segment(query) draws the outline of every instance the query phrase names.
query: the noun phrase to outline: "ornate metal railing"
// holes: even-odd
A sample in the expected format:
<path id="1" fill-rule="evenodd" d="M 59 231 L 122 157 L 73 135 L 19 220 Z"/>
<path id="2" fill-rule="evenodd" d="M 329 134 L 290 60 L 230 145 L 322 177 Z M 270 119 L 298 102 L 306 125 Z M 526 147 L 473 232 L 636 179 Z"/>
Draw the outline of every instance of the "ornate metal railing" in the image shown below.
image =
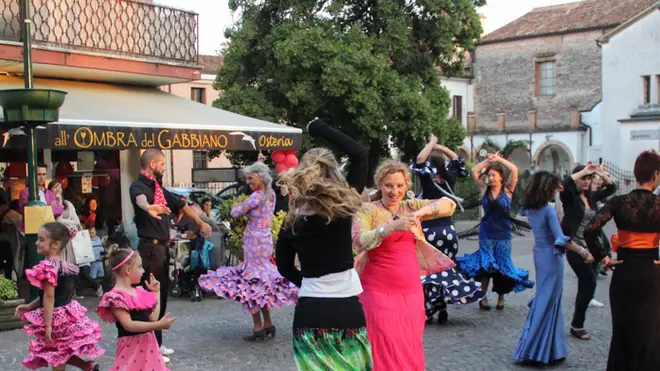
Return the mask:
<path id="1" fill-rule="evenodd" d="M 122 55 L 145 59 L 166 60 L 196 64 L 198 56 L 198 15 L 190 12 L 152 4 L 150 0 L 29 0 L 32 6 L 33 45 L 62 48 L 115 55 Z M 22 41 L 20 0 L 0 0 L 0 40 Z"/>
<path id="2" fill-rule="evenodd" d="M 607 171 L 611 174 L 615 184 L 617 185 L 617 195 L 629 193 L 631 191 L 636 188 L 637 184 L 634 175 L 633 171 L 629 169 L 625 169 L 613 163 L 608 161 L 603 162 L 607 167 Z"/>

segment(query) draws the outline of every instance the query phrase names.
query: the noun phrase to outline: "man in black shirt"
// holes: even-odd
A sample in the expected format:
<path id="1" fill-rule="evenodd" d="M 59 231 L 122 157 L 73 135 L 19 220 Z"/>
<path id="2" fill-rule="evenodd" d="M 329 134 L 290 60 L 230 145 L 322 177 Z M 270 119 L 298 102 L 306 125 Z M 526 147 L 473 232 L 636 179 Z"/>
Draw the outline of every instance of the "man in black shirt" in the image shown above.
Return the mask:
<path id="1" fill-rule="evenodd" d="M 166 311 L 169 281 L 169 262 L 170 214 L 177 215 L 181 210 L 199 226 L 203 235 L 210 236 L 212 228 L 200 218 L 185 202 L 162 187 L 162 179 L 165 169 L 165 156 L 159 149 L 146 149 L 140 157 L 142 171 L 135 182 L 130 186 L 130 196 L 134 207 L 135 217 L 139 240 L 138 250 L 142 259 L 144 271 L 143 281 L 148 281 L 149 274 L 153 274 L 160 283 L 160 309 L 159 318 L 163 317 Z M 172 354 L 173 350 L 167 348 L 162 345 L 162 332 L 156 330 L 155 334 L 163 356 Z"/>

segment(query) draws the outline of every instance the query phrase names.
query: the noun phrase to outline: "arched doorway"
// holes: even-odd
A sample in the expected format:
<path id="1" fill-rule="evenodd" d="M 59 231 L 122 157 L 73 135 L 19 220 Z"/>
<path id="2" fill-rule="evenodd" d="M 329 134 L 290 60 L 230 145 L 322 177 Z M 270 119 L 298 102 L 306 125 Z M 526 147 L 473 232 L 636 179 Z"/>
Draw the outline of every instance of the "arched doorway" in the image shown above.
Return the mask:
<path id="1" fill-rule="evenodd" d="M 555 141 L 548 141 L 538 148 L 535 154 L 535 159 L 536 169 L 548 171 L 563 177 L 569 174 L 572 169 L 574 162 L 573 157 L 568 148 L 563 143 Z"/>
<path id="2" fill-rule="evenodd" d="M 510 153 L 509 160 L 513 163 L 519 168 L 519 172 L 521 173 L 525 171 L 530 170 L 531 164 L 531 156 L 528 150 L 524 148 L 516 148 Z"/>

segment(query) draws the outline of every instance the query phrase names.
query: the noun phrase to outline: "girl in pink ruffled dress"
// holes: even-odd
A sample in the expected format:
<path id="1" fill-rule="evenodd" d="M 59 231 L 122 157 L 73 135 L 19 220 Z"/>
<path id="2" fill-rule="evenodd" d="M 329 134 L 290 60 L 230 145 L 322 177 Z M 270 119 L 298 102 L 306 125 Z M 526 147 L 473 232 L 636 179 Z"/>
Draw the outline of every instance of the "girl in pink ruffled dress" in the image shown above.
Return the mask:
<path id="1" fill-rule="evenodd" d="M 155 337 L 154 330 L 160 330 L 169 329 L 175 318 L 171 318 L 168 313 L 158 321 L 160 302 L 159 296 L 160 284 L 151 274 L 149 282 L 144 282 L 149 292 L 139 286 L 133 287 L 139 283 L 144 272 L 141 256 L 130 249 L 120 248 L 115 246 L 110 253 L 110 263 L 115 281 L 115 285 L 113 289 L 104 294 L 96 313 L 106 322 L 115 322 L 118 330 L 116 358 L 111 371 L 137 371 L 142 370 L 167 371 L 165 364 Z"/>
<path id="2" fill-rule="evenodd" d="M 18 305 L 15 315 L 30 323 L 24 327 L 26 334 L 37 337 L 29 342 L 29 353 L 23 364 L 30 369 L 51 366 L 53 370 L 65 370 L 66 365 L 71 365 L 86 371 L 98 371 L 98 365 L 93 361 L 86 361 L 81 358 L 95 358 L 101 356 L 105 351 L 97 346 L 101 339 L 101 332 L 99 324 L 89 319 L 86 315 L 87 309 L 73 299 L 75 289 L 75 279 L 78 273 L 78 267 L 60 259 L 60 255 L 70 238 L 70 230 L 62 223 L 52 222 L 44 225 L 38 232 L 37 251 L 47 258 L 31 269 L 26 269 L 26 276 L 30 283 L 40 289 L 40 297 L 30 303 Z"/>

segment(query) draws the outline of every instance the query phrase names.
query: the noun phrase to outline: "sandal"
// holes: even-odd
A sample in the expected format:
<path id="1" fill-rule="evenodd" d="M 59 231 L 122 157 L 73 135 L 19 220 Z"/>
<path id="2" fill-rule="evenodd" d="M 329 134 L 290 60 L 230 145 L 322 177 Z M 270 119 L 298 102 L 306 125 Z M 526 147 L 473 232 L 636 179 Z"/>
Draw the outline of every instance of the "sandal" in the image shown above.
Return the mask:
<path id="1" fill-rule="evenodd" d="M 571 335 L 581 340 L 589 340 L 591 335 L 583 329 L 577 329 L 571 328 L 570 331 Z"/>
<path id="2" fill-rule="evenodd" d="M 480 301 L 479 304 L 479 308 L 482 310 L 489 311 L 491 310 L 491 306 L 488 304 L 483 304 L 483 301 Z"/>

